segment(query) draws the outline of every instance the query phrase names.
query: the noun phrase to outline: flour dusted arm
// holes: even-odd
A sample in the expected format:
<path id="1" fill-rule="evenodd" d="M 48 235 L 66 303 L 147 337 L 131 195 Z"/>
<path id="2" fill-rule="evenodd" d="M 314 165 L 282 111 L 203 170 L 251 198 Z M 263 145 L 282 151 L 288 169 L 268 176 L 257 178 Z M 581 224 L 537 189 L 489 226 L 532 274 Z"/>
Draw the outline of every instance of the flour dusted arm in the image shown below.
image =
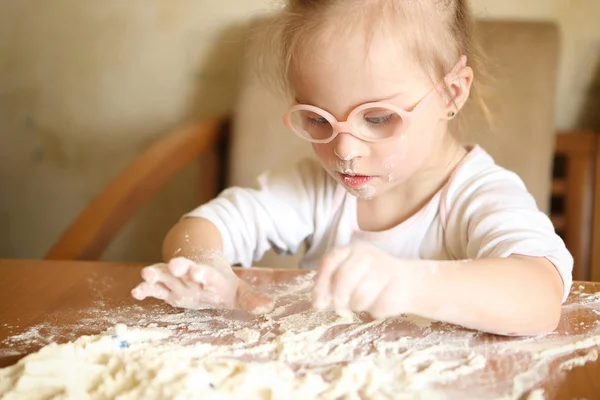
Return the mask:
<path id="1" fill-rule="evenodd" d="M 513 173 L 497 168 L 481 174 L 460 186 L 454 193 L 449 193 L 447 201 L 448 217 L 445 235 L 447 246 L 459 261 L 439 263 L 434 270 L 425 271 L 425 290 L 416 303 L 422 314 L 447 320 L 476 329 L 497 333 L 516 335 L 525 335 L 543 333 L 555 329 L 559 321 L 561 312 L 561 302 L 567 298 L 572 282 L 573 258 L 555 231 L 549 218 L 537 208 L 534 198 L 528 193 L 522 181 Z"/>
<path id="2" fill-rule="evenodd" d="M 142 272 L 143 282 L 133 290 L 133 296 L 140 300 L 149 297 L 156 297 L 178 307 L 191 308 L 222 307 L 246 309 L 256 313 L 268 311 L 272 306 L 271 300 L 257 293 L 233 273 L 230 265 L 237 264 L 249 266 L 269 249 L 275 247 L 281 251 L 295 252 L 306 238 L 313 232 L 315 207 L 326 193 L 325 172 L 314 162 L 305 160 L 290 168 L 261 175 L 257 189 L 232 188 L 225 191 L 216 199 L 190 212 L 169 231 L 163 245 L 163 257 L 166 262 L 145 268 Z"/>
<path id="3" fill-rule="evenodd" d="M 538 210 L 533 199 L 517 177 L 505 171 L 492 169 L 489 174 L 477 176 L 466 174 L 468 181 L 451 184 L 444 199 L 447 212 L 441 209 L 440 214 L 446 218 L 442 241 L 450 257 L 446 260 L 426 260 L 398 258 L 368 243 L 356 242 L 334 250 L 323 259 L 317 273 L 314 294 L 314 305 L 319 308 L 333 307 L 339 312 L 366 311 L 379 319 L 404 314 L 413 314 L 478 330 L 503 335 L 535 335 L 555 330 L 561 314 L 561 300 L 565 299 L 570 289 L 573 260 L 560 238 L 556 235 L 548 218 Z"/>

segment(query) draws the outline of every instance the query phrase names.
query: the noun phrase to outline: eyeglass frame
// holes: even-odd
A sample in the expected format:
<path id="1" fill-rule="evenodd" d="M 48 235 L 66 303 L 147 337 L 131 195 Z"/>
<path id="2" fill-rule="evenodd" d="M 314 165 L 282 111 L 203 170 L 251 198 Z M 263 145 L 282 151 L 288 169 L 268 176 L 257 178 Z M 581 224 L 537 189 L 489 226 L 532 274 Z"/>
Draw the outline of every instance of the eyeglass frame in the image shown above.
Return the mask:
<path id="1" fill-rule="evenodd" d="M 312 143 L 323 144 L 329 143 L 335 139 L 340 133 L 347 133 L 352 135 L 361 140 L 368 142 L 379 142 L 387 140 L 399 135 L 399 132 L 407 129 L 411 121 L 431 98 L 434 93 L 441 93 L 443 89 L 443 82 L 450 77 L 457 74 L 460 69 L 466 65 L 466 56 L 461 56 L 460 60 L 444 78 L 426 94 L 409 110 L 398 107 L 394 102 L 401 94 L 385 101 L 373 102 L 366 103 L 358 106 L 352 110 L 345 121 L 339 121 L 330 113 L 318 107 L 306 104 L 293 104 L 286 112 L 283 116 L 283 121 L 286 126 L 303 139 Z M 394 134 L 384 138 L 368 138 L 356 133 L 352 132 L 352 124 L 351 122 L 355 115 L 364 110 L 370 108 L 381 108 L 390 110 L 399 115 L 403 123 Z M 302 110 L 312 112 L 325 118 L 331 126 L 333 131 L 331 136 L 326 139 L 315 139 L 307 137 L 296 130 L 291 121 L 291 117 L 294 112 Z"/>

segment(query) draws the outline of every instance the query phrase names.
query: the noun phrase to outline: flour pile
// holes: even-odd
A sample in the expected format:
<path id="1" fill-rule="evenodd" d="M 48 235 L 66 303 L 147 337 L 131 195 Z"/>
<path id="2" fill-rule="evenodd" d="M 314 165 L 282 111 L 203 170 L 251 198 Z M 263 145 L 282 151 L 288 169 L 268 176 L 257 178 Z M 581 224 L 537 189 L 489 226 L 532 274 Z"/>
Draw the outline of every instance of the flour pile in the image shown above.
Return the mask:
<path id="1" fill-rule="evenodd" d="M 84 336 L 64 344 L 49 344 L 10 367 L 0 370 L 0 396 L 4 399 L 162 399 L 166 398 L 239 399 L 444 399 L 451 398 L 504 399 L 521 398 L 524 394 L 541 395 L 536 386 L 551 375 L 552 367 L 558 360 L 563 370 L 598 358 L 597 347 L 600 343 L 600 326 L 589 326 L 581 336 L 536 338 L 499 342 L 486 335 L 436 322 L 410 317 L 378 321 L 361 314 L 342 318 L 331 312 L 319 312 L 309 307 L 311 274 L 301 277 L 277 294 L 277 309 L 263 317 L 237 317 L 229 311 L 191 311 L 148 318 L 152 323 L 112 327 L 97 335 Z M 589 297 L 590 312 L 600 309 L 600 298 Z M 563 359 L 566 354 L 572 354 L 574 349 L 586 350 L 579 358 Z M 500 374 L 490 360 L 513 368 Z"/>

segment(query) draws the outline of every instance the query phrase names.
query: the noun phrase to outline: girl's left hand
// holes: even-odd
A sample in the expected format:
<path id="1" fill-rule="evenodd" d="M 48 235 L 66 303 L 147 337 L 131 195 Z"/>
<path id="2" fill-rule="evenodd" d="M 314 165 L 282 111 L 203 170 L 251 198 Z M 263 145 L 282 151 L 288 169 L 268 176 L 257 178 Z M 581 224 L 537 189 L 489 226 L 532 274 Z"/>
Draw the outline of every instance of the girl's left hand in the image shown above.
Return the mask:
<path id="1" fill-rule="evenodd" d="M 410 304 L 414 291 L 413 279 L 416 269 L 416 263 L 398 259 L 367 243 L 361 242 L 354 242 L 347 246 L 334 250 L 324 257 L 317 272 L 313 294 L 313 301 L 315 308 L 324 309 L 332 306 L 340 315 L 350 311 L 359 312 L 364 311 L 368 312 L 375 318 L 381 319 L 410 312 Z"/>

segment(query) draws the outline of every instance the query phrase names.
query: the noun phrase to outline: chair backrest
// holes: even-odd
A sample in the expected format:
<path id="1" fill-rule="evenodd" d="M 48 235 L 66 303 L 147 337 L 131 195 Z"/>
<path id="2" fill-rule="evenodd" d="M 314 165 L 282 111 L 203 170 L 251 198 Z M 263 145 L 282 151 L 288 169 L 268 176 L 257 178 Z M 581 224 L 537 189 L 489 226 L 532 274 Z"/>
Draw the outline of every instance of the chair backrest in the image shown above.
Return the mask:
<path id="1" fill-rule="evenodd" d="M 580 281 L 593 280 L 600 280 L 599 238 L 600 217 L 598 205 L 600 205 L 600 174 L 599 151 L 600 141 L 597 133 L 592 131 L 571 131 L 557 135 L 552 193 L 551 217 L 556 230 L 563 238 L 574 258 L 575 264 L 573 274 L 573 278 Z"/>
<path id="2" fill-rule="evenodd" d="M 491 62 L 491 70 L 495 79 L 494 96 L 489 105 L 495 117 L 493 131 L 486 125 L 483 116 L 472 114 L 468 119 L 469 131 L 477 133 L 471 139 L 481 145 L 503 166 L 514 171 L 522 177 L 541 209 L 548 213 L 552 172 L 552 164 L 555 141 L 554 121 L 555 95 L 558 55 L 558 33 L 556 25 L 544 22 L 480 21 L 478 25 L 484 46 Z M 311 154 L 310 146 L 287 131 L 281 120 L 281 116 L 288 105 L 265 88 L 250 70 L 246 68 L 239 93 L 239 101 L 235 111 L 232 130 L 228 185 L 253 185 L 257 175 L 266 170 Z M 297 263 L 297 256 L 283 259 L 269 253 L 258 265 L 290 267 Z"/>
<path id="3" fill-rule="evenodd" d="M 555 127 L 555 105 L 559 55 L 559 32 L 556 24 L 549 22 L 480 21 L 479 28 L 484 48 L 489 57 L 493 86 L 488 105 L 495 118 L 490 130 L 486 125 L 483 116 L 479 113 L 467 113 L 471 138 L 487 150 L 495 159 L 497 163 L 517 173 L 523 180 L 543 211 L 549 214 L 552 171 L 556 132 Z"/>

